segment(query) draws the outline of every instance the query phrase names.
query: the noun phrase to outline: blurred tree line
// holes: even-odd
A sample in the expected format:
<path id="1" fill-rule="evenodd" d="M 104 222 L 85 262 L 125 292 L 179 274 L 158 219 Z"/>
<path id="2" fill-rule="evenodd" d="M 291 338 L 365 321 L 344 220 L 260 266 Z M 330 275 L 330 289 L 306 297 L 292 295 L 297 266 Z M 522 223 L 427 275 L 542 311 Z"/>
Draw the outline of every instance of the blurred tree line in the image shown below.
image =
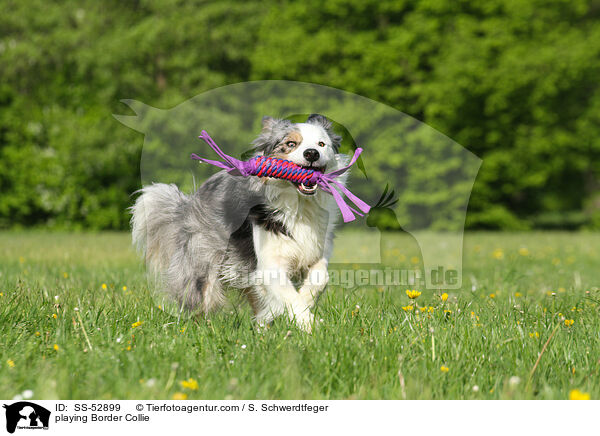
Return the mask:
<path id="1" fill-rule="evenodd" d="M 138 188 L 142 135 L 118 124 L 110 114 L 128 112 L 118 100 L 130 97 L 166 109 L 209 89 L 247 80 L 282 79 L 312 82 L 339 88 L 388 104 L 438 129 L 483 159 L 470 202 L 466 227 L 502 229 L 554 228 L 600 228 L 600 0 L 489 0 L 485 2 L 434 0 L 224 1 L 82 1 L 6 0 L 0 3 L 0 227 L 47 225 L 53 227 L 107 229 L 127 229 L 130 194 Z"/>

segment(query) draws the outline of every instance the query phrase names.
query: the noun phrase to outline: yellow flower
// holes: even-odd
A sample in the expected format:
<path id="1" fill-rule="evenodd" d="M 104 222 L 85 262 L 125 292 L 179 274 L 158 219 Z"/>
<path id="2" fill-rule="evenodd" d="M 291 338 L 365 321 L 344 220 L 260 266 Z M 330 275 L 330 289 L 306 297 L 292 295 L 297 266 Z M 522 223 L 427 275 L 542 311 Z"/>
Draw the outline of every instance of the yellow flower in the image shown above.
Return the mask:
<path id="1" fill-rule="evenodd" d="M 102 283 L 101 287 L 103 290 L 107 290 L 107 285 L 104 283 Z"/>
<path id="2" fill-rule="evenodd" d="M 142 321 L 138 321 L 134 323 L 133 322 L 131 326 L 132 328 L 136 328 L 142 325 Z"/>
<path id="3" fill-rule="evenodd" d="M 430 306 L 428 308 L 428 312 L 430 313 L 434 312 L 434 307 Z"/>
<path id="4" fill-rule="evenodd" d="M 418 309 L 422 312 L 425 312 L 427 309 L 427 307 L 422 307 Z"/>
<path id="5" fill-rule="evenodd" d="M 447 293 L 443 293 L 441 296 L 441 300 L 444 302 L 446 302 L 448 298 L 448 294 Z"/>
<path id="6" fill-rule="evenodd" d="M 564 324 L 565 322 L 565 326 L 569 327 L 573 325 L 574 324 L 574 320 L 572 319 L 568 320 L 570 319 L 565 319 Z"/>
<path id="7" fill-rule="evenodd" d="M 53 347 L 54 350 L 57 351 L 59 350 L 59 346 L 58 344 L 54 344 Z"/>
<path id="8" fill-rule="evenodd" d="M 131 349 L 131 345 L 128 345 L 126 348 L 127 351 L 131 351 L 132 347 Z"/>
<path id="9" fill-rule="evenodd" d="M 198 390 L 198 386 L 199 388 L 197 381 L 192 378 L 187 379 L 189 380 L 184 380 L 180 382 L 180 384 L 184 389 L 197 390 Z"/>
<path id="10" fill-rule="evenodd" d="M 498 260 L 502 260 L 504 257 L 504 253 L 502 249 L 498 248 L 492 252 L 492 256 L 496 259 Z"/>
<path id="11" fill-rule="evenodd" d="M 452 310 L 445 309 L 444 312 L 445 314 L 450 315 L 452 312 Z"/>
<path id="12" fill-rule="evenodd" d="M 445 373 L 449 372 L 449 368 L 447 366 L 443 365 L 440 368 L 441 371 Z"/>
<path id="13" fill-rule="evenodd" d="M 580 390 L 576 389 L 570 391 L 569 396 L 569 400 L 590 400 L 590 394 L 588 393 L 581 392 Z"/>
<path id="14" fill-rule="evenodd" d="M 555 266 L 557 266 L 561 263 L 560 259 L 556 258 L 553 258 L 552 260 L 552 264 Z"/>
<path id="15" fill-rule="evenodd" d="M 19 258 L 19 263 L 23 264 L 24 262 L 25 264 L 25 258 L 21 256 Z"/>
<path id="16" fill-rule="evenodd" d="M 411 299 L 415 299 L 419 297 L 421 294 L 422 293 L 416 290 L 406 290 L 406 292 L 407 296 Z"/>
<path id="17" fill-rule="evenodd" d="M 529 336 L 532 338 L 539 338 L 539 333 L 537 332 L 531 332 L 533 333 L 529 333 Z"/>
<path id="18" fill-rule="evenodd" d="M 419 264 L 420 261 L 418 257 L 414 256 L 413 255 L 410 260 L 412 264 Z"/>
<path id="19" fill-rule="evenodd" d="M 530 254 L 529 250 L 525 247 L 521 247 L 520 249 L 519 247 L 518 253 L 522 256 L 528 256 Z"/>
<path id="20" fill-rule="evenodd" d="M 67 272 L 63 272 L 63 276 L 65 279 L 68 278 L 68 273 Z"/>
<path id="21" fill-rule="evenodd" d="M 127 291 L 127 286 L 123 286 L 122 289 L 123 291 Z"/>
<path id="22" fill-rule="evenodd" d="M 411 305 L 407 305 L 409 306 L 404 306 L 401 308 L 405 311 L 411 311 L 413 310 L 413 306 Z"/>
<path id="23" fill-rule="evenodd" d="M 516 298 L 518 298 L 522 297 L 522 293 L 518 292 L 516 292 L 515 295 Z"/>
<path id="24" fill-rule="evenodd" d="M 478 321 L 479 321 L 480 317 L 476 315 L 474 311 L 471 311 L 471 317 Z"/>
<path id="25" fill-rule="evenodd" d="M 1 297 L 5 294 L 2 293 L 0 293 L 0 297 Z"/>
<path id="26" fill-rule="evenodd" d="M 13 360 L 9 359 L 6 361 L 7 365 L 11 368 L 14 368 L 15 366 L 15 364 Z"/>
<path id="27" fill-rule="evenodd" d="M 178 392 L 174 394 L 172 398 L 174 400 L 186 400 L 188 396 L 186 396 L 188 395 L 180 392 Z"/>
<path id="28" fill-rule="evenodd" d="M 57 319 L 57 315 L 55 312 L 52 316 L 52 318 Z"/>
<path id="29" fill-rule="evenodd" d="M 493 299 L 496 297 L 496 294 L 492 293 L 488 296 Z"/>

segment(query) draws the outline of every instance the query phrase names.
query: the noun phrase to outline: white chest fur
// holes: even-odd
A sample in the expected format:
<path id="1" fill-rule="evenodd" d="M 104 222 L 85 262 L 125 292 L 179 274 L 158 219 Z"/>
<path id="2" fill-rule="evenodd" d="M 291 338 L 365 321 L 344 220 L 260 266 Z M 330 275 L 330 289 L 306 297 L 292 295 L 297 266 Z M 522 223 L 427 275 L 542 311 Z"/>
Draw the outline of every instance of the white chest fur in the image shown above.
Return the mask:
<path id="1" fill-rule="evenodd" d="M 283 224 L 287 234 L 267 230 L 259 226 L 255 226 L 253 230 L 254 245 L 259 267 L 277 267 L 284 268 L 290 272 L 296 272 L 311 267 L 323 257 L 328 225 L 329 214 L 321 205 L 323 193 L 319 192 L 313 197 L 300 197 L 296 192 L 288 193 L 280 193 L 277 197 L 271 199 L 270 206 L 278 211 L 275 218 Z"/>

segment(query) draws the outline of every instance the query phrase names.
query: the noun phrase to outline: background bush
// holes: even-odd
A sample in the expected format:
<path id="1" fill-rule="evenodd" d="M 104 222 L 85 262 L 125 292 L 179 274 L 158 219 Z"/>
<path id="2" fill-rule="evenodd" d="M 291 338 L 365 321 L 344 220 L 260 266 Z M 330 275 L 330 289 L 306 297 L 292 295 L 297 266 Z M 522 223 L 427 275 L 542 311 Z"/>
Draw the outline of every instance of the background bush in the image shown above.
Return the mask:
<path id="1" fill-rule="evenodd" d="M 126 229 L 130 194 L 139 187 L 139 162 L 142 135 L 118 124 L 110 114 L 126 112 L 118 100 L 129 97 L 166 109 L 206 90 L 243 80 L 284 79 L 314 82 L 354 92 L 385 103 L 433 126 L 484 159 L 472 194 L 467 223 L 469 228 L 600 228 L 600 1 L 534 0 L 491 0 L 484 2 L 449 0 L 407 1 L 392 0 L 266 1 L 58 1 L 29 0 L 0 2 L 0 227 L 44 225 L 69 228 Z"/>

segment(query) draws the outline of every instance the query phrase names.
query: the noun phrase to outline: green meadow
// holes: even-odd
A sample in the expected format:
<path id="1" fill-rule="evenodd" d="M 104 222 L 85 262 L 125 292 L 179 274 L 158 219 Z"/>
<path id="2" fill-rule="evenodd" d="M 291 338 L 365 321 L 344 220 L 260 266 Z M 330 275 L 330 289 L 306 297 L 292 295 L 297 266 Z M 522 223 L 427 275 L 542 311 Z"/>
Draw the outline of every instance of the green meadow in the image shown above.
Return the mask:
<path id="1" fill-rule="evenodd" d="M 177 399 L 566 399 L 572 397 L 600 398 L 600 268 L 600 234 L 549 232 L 513 233 L 467 233 L 464 244 L 463 290 L 416 290 L 422 293 L 411 300 L 403 289 L 372 286 L 347 289 L 331 286 L 319 302 L 313 334 L 304 333 L 283 317 L 262 330 L 254 323 L 247 304 L 233 292 L 224 310 L 206 317 L 175 317 L 164 311 L 149 291 L 143 263 L 131 247 L 128 233 L 53 233 L 32 231 L 0 233 L 0 398 L 71 399 Z M 411 236 L 393 233 L 386 238 L 397 238 L 397 261 L 409 268 L 419 262 L 419 251 Z M 370 250 L 360 232 L 339 232 L 334 258 L 342 262 L 347 251 Z"/>

